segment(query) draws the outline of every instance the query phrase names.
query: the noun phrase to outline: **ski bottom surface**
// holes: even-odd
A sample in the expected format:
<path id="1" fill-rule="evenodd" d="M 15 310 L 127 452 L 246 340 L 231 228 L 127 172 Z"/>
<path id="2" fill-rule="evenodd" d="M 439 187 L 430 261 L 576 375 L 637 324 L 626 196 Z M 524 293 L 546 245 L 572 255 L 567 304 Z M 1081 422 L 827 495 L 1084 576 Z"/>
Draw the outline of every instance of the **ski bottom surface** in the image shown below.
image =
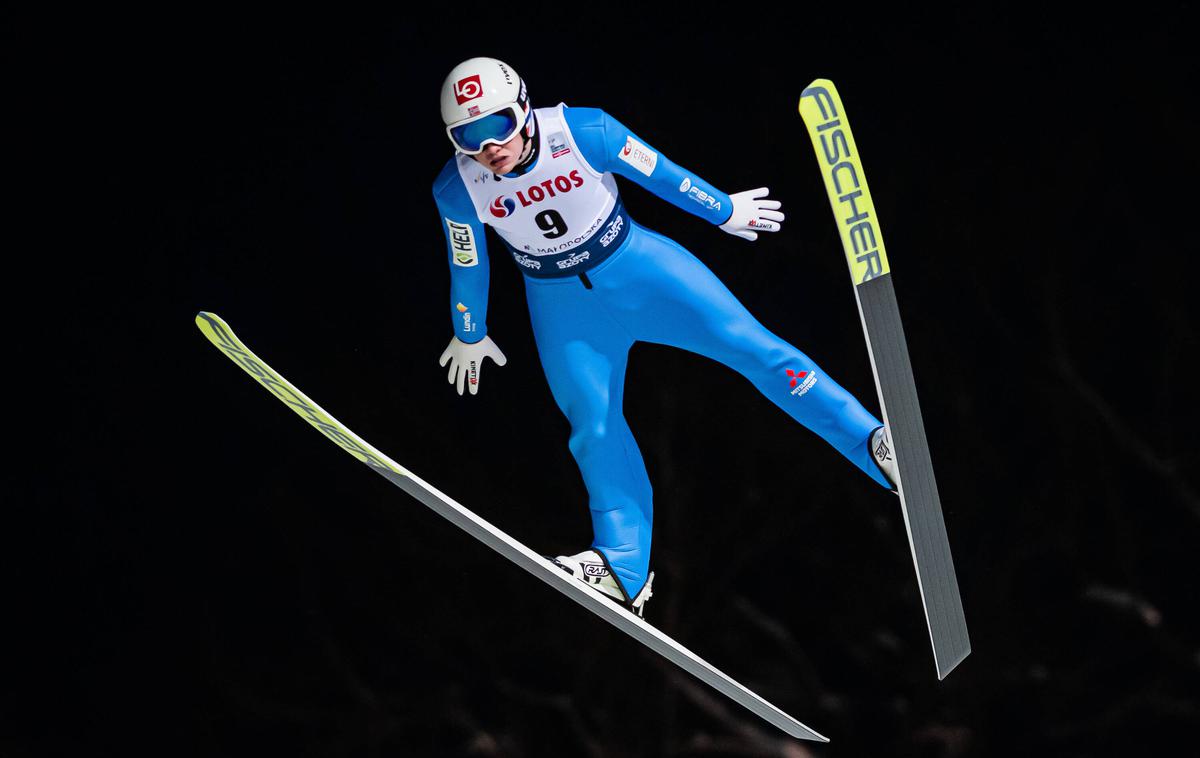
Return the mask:
<path id="1" fill-rule="evenodd" d="M 938 679 L 942 681 L 971 651 L 969 637 L 911 365 L 890 272 L 855 287 L 884 418 L 891 436 L 899 475 L 898 489 L 933 650 Z"/>
<path id="2" fill-rule="evenodd" d="M 345 451 L 455 525 L 509 560 L 677 666 L 789 735 L 799 739 L 824 742 L 830 741 L 758 695 L 637 616 L 574 579 L 532 550 L 390 459 L 331 416 L 249 350 L 222 319 L 212 313 L 200 312 L 196 317 L 197 326 L 216 347 L 258 381 L 280 400 Z"/>

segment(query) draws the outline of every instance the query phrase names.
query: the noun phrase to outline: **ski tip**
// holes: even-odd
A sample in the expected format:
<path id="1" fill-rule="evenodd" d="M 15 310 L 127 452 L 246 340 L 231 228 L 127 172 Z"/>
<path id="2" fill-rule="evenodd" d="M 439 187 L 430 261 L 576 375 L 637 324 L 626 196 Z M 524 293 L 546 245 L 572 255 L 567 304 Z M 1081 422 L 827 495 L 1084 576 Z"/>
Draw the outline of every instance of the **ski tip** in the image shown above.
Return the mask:
<path id="1" fill-rule="evenodd" d="M 205 311 L 197 311 L 194 321 L 196 325 L 203 330 L 218 325 L 227 329 L 228 327 L 222 319 L 214 313 Z"/>
<path id="2" fill-rule="evenodd" d="M 803 89 L 799 100 L 798 109 L 801 117 L 819 115 L 826 120 L 831 111 L 835 118 L 841 105 L 833 105 L 840 100 L 834 83 L 827 79 L 819 78 L 813 80 L 808 86 Z M 816 108 L 816 113 L 806 113 L 806 105 L 810 110 Z"/>
<path id="3" fill-rule="evenodd" d="M 834 84 L 831 80 L 824 78 L 816 78 L 806 86 L 802 92 L 801 98 L 810 95 L 813 90 L 837 90 Z"/>

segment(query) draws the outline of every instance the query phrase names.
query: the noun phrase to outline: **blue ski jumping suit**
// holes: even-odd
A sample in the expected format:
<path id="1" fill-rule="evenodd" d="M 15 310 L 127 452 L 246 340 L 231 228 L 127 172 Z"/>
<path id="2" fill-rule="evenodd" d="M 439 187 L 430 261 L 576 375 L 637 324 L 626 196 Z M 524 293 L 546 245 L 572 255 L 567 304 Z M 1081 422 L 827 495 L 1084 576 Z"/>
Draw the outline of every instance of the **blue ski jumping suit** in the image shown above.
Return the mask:
<path id="1" fill-rule="evenodd" d="M 652 534 L 652 489 L 641 454 L 623 415 L 622 402 L 628 352 L 636 341 L 675 346 L 716 360 L 744 375 L 759 391 L 804 426 L 816 433 L 883 487 L 890 488 L 869 451 L 870 434 L 883 424 L 803 353 L 765 328 L 700 260 L 676 242 L 633 221 L 621 203 L 613 173 L 626 177 L 680 208 L 719 226 L 733 214 L 729 196 L 662 155 L 601 109 L 560 106 L 535 110 L 535 160 L 526 171 L 500 176 L 466 155 L 458 154 L 447 163 L 433 185 L 445 235 L 451 275 L 451 316 L 458 339 L 471 344 L 485 337 L 489 265 L 483 225 L 492 225 L 523 274 L 532 325 L 542 366 L 555 401 L 571 425 L 569 445 L 587 488 L 594 533 L 592 548 L 604 555 L 629 598 L 635 597 L 647 580 Z"/>

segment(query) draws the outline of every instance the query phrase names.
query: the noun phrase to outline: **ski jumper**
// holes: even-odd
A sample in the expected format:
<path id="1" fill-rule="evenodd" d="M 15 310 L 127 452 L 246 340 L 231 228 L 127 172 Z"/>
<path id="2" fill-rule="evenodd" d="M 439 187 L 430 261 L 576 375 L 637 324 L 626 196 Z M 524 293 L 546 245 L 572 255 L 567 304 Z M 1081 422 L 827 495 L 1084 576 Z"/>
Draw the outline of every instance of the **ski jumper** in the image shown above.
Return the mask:
<path id="1" fill-rule="evenodd" d="M 599 108 L 571 108 L 536 108 L 535 161 L 523 174 L 496 175 L 469 156 L 456 153 L 434 182 L 434 194 L 446 237 L 451 276 L 451 316 L 457 338 L 473 344 L 486 336 L 489 264 L 483 224 L 492 226 L 524 275 L 528 305 L 540 360 L 555 401 L 571 425 L 569 445 L 587 489 L 594 532 L 593 548 L 604 556 L 627 595 L 634 598 L 647 579 L 652 533 L 652 489 L 640 451 L 623 416 L 623 388 L 628 352 L 636 340 L 674 346 L 717 360 L 745 376 L 759 391 L 804 426 L 816 433 L 883 487 L 891 489 L 869 452 L 870 433 L 883 424 L 803 353 L 766 329 L 701 261 L 676 242 L 634 222 L 622 205 L 613 173 L 622 175 L 680 208 L 719 226 L 733 213 L 729 196 L 672 162 Z"/>

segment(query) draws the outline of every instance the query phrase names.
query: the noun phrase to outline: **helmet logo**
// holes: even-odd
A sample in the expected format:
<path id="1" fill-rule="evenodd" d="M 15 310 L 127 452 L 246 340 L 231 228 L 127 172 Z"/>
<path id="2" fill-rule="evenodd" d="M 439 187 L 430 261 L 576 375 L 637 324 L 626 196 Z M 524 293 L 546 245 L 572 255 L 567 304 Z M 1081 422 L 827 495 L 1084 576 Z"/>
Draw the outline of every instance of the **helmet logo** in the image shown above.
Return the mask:
<path id="1" fill-rule="evenodd" d="M 454 93 L 458 105 L 461 105 L 467 101 L 481 97 L 483 93 L 481 82 L 478 74 L 458 80 L 454 86 Z"/>

